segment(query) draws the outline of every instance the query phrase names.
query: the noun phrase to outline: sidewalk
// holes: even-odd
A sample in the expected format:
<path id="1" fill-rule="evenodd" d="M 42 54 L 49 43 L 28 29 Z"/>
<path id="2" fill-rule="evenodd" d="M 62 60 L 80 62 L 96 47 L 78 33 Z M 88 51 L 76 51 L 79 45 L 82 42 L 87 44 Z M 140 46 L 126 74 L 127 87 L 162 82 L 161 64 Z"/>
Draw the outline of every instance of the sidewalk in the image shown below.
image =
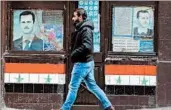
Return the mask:
<path id="1" fill-rule="evenodd" d="M 150 108 L 138 109 L 126 109 L 129 110 L 171 110 L 171 107 L 160 107 L 158 108 Z"/>
<path id="2" fill-rule="evenodd" d="M 18 109 L 12 108 L 8 108 L 4 107 L 6 108 L 1 108 L 0 110 L 32 110 L 30 109 Z"/>

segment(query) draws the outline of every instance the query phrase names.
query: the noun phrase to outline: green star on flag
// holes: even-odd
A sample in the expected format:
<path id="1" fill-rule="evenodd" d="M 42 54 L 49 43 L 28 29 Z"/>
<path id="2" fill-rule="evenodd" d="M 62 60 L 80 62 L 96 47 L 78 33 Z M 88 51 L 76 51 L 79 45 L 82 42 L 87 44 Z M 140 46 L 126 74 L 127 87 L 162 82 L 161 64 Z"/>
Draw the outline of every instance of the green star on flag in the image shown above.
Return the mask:
<path id="1" fill-rule="evenodd" d="M 147 79 L 146 80 L 144 76 L 142 82 L 143 85 L 147 85 L 148 80 Z"/>
<path id="2" fill-rule="evenodd" d="M 46 83 L 50 83 L 52 79 L 49 74 L 45 79 L 46 81 Z"/>
<path id="3" fill-rule="evenodd" d="M 19 73 L 18 77 L 15 78 L 19 84 L 21 82 L 25 79 L 24 78 L 23 79 Z"/>
<path id="4" fill-rule="evenodd" d="M 116 80 L 117 84 L 121 84 L 121 80 L 122 82 L 120 75 L 117 80 L 116 78 Z"/>

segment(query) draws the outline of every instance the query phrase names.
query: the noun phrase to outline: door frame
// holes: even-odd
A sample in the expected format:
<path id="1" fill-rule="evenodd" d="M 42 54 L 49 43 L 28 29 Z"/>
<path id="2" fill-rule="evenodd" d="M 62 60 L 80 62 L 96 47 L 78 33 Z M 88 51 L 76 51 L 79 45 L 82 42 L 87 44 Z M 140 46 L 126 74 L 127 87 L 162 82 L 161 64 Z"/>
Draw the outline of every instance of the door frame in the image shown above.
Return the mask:
<path id="1" fill-rule="evenodd" d="M 105 55 L 105 42 L 103 41 L 107 40 L 105 38 L 104 24 L 105 25 L 104 21 L 102 21 L 102 17 L 104 20 L 104 16 L 101 16 L 100 14 L 100 52 L 97 52 L 93 53 L 94 60 L 95 64 L 95 78 L 97 83 L 102 90 L 104 90 L 105 86 L 104 68 L 105 62 L 104 63 Z M 70 35 L 67 35 L 68 39 L 67 38 L 68 48 L 70 50 L 68 50 L 66 62 L 67 69 L 66 76 L 66 81 L 65 92 L 64 99 L 66 99 L 66 96 L 68 92 L 68 86 L 70 81 L 71 75 L 71 73 L 73 65 L 71 62 L 70 53 L 71 53 L 71 49 L 70 45 L 71 41 L 71 37 L 70 36 L 73 31 L 74 31 L 74 27 L 72 23 L 72 15 L 75 9 L 78 8 L 78 1 L 74 1 L 76 2 L 70 2 L 69 5 L 70 6 L 69 9 L 70 9 L 69 12 L 70 23 L 69 24 L 70 26 L 69 31 Z M 78 92 L 77 98 L 75 104 L 90 104 L 88 105 L 95 104 L 99 104 L 99 102 L 96 97 L 89 92 L 88 92 L 87 88 L 83 85 L 81 85 Z M 99 13 L 101 14 L 106 12 L 101 12 L 101 7 L 104 6 L 104 2 L 103 4 L 100 0 L 99 3 Z"/>

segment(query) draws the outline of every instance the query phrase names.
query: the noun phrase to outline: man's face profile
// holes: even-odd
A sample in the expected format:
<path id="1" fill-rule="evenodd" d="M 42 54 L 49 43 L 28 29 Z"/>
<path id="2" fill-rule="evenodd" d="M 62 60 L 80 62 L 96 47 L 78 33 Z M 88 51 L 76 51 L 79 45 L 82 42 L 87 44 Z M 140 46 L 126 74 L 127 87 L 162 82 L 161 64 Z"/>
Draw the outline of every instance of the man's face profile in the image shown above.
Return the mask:
<path id="1" fill-rule="evenodd" d="M 141 12 L 139 14 L 139 18 L 138 18 L 140 26 L 144 28 L 148 28 L 149 24 L 149 13 L 145 13 Z"/>
<path id="2" fill-rule="evenodd" d="M 79 19 L 79 18 L 76 11 L 75 13 L 74 11 L 72 19 L 74 23 L 74 25 L 75 25 L 80 22 Z"/>
<path id="3" fill-rule="evenodd" d="M 20 21 L 20 25 L 22 30 L 24 34 L 30 34 L 32 32 L 34 23 L 33 24 L 33 19 L 32 15 L 22 15 Z"/>

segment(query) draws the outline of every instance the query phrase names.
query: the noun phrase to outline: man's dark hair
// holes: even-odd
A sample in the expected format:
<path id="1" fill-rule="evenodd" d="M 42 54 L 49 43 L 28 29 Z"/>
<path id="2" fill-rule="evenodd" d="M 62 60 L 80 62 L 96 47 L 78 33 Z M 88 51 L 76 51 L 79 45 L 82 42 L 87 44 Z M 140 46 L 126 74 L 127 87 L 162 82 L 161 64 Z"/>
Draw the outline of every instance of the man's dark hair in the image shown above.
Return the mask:
<path id="1" fill-rule="evenodd" d="M 25 11 L 21 13 L 20 16 L 19 20 L 21 20 L 21 16 L 28 15 L 32 15 L 33 23 L 35 22 L 35 16 L 33 12 L 29 11 Z"/>
<path id="2" fill-rule="evenodd" d="M 139 18 L 140 13 L 150 13 L 146 10 L 139 10 L 137 13 L 137 18 Z"/>
<path id="3" fill-rule="evenodd" d="M 84 21 L 85 20 L 87 19 L 87 13 L 85 9 L 81 8 L 77 8 L 74 12 L 76 12 L 79 18 L 81 15 Z"/>

